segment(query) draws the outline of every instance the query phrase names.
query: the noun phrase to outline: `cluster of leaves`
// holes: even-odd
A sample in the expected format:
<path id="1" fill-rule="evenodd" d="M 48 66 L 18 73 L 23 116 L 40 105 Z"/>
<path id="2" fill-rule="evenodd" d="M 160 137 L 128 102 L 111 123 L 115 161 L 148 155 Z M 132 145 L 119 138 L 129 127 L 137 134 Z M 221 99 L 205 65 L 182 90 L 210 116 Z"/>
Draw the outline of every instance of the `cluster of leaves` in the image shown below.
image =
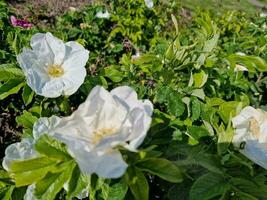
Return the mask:
<path id="1" fill-rule="evenodd" d="M 15 109 L 18 114 L 16 121 L 18 125 L 23 127 L 23 134 L 31 135 L 33 123 L 41 116 L 68 115 L 84 100 L 93 86 L 100 84 L 107 88 L 113 88 L 119 85 L 129 85 L 135 88 L 140 98 L 149 98 L 154 104 L 153 124 L 140 152 L 136 153 L 121 150 L 129 166 L 125 175 L 117 180 L 104 180 L 94 175 L 88 176 L 82 175 L 73 159 L 68 155 L 63 145 L 45 135 L 36 142 L 35 149 L 41 156 L 40 158 L 14 163 L 10 175 L 0 169 L 0 199 L 21 199 L 29 184 L 36 183 L 36 195 L 41 199 L 72 199 L 85 189 L 89 191 L 90 199 L 146 199 L 150 198 L 203 200 L 216 199 L 263 199 L 267 197 L 266 172 L 241 155 L 231 144 L 234 132 L 231 125 L 231 119 L 244 107 L 250 104 L 264 107 L 267 103 L 265 99 L 266 81 L 265 74 L 267 70 L 266 29 L 267 18 L 256 16 L 250 17 L 242 13 L 232 11 L 220 16 L 208 13 L 196 12 L 192 20 L 186 27 L 179 25 L 178 16 L 161 16 L 163 10 L 176 14 L 179 10 L 174 3 L 157 3 L 155 8 L 149 10 L 142 0 L 131 0 L 127 1 L 115 0 L 102 4 L 89 6 L 82 10 L 70 11 L 57 19 L 56 30 L 46 30 L 37 27 L 28 30 L 10 26 L 8 19 L 10 14 L 6 4 L 0 1 L 0 26 L 2 43 L 0 45 L 0 62 L 5 64 L 0 64 L 0 103 L 9 101 L 1 110 Z M 25 83 L 24 75 L 17 65 L 15 56 L 28 44 L 32 34 L 42 31 L 49 31 L 65 40 L 76 40 L 90 50 L 90 60 L 87 66 L 88 74 L 84 83 L 76 94 L 68 98 L 48 99 L 35 95 Z M 96 13 L 107 9 L 112 14 L 110 19 L 96 19 Z M 248 73 L 235 71 L 236 64 L 244 65 L 249 69 Z M 140 57 L 132 57 L 138 49 L 141 53 Z M 163 26 L 168 22 L 172 28 Z M 246 54 L 241 56 L 238 52 Z"/>

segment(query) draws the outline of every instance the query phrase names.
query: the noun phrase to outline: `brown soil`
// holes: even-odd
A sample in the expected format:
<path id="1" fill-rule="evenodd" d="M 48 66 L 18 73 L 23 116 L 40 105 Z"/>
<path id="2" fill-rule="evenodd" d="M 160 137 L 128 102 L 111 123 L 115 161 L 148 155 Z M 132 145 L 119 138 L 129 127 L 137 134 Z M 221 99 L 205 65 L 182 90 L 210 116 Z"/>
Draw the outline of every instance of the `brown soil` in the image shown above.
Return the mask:
<path id="1" fill-rule="evenodd" d="M 40 22 L 40 20 L 42 20 L 49 23 L 53 23 L 55 21 L 55 17 L 60 15 L 69 10 L 74 9 L 78 9 L 83 7 L 91 3 L 91 0 L 9 0 L 8 4 L 15 14 L 23 18 L 31 18 L 33 22 Z"/>
<path id="2" fill-rule="evenodd" d="M 7 112 L 2 111 L 2 109 L 0 109 L 1 113 L 0 111 L 0 159 L 4 157 L 4 153 L 5 149 L 9 144 L 20 141 L 21 132 L 22 132 L 21 128 L 17 126 L 15 121 L 16 113 L 11 110 L 10 110 Z"/>

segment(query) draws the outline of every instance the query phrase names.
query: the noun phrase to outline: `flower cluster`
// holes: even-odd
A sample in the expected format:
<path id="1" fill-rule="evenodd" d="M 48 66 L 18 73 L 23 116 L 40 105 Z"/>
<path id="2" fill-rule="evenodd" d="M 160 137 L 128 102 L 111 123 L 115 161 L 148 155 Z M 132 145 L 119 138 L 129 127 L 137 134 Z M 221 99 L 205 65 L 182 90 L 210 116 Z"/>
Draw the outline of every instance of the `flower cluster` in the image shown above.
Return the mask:
<path id="1" fill-rule="evenodd" d="M 118 148 L 119 146 L 132 151 L 136 151 L 143 141 L 150 126 L 153 109 L 152 103 L 148 100 L 139 100 L 136 93 L 131 87 L 125 86 L 121 86 L 114 89 L 109 92 L 101 86 L 95 86 L 89 94 L 85 102 L 80 105 L 70 116 L 60 118 L 56 116 L 52 116 L 48 118 L 41 118 L 33 125 L 33 138 L 23 138 L 21 142 L 12 144 L 6 148 L 3 166 L 7 171 L 11 170 L 12 162 L 27 160 L 40 156 L 34 147 L 38 140 L 43 134 L 47 134 L 52 137 L 65 144 L 68 152 L 77 163 L 82 173 L 89 174 L 96 173 L 98 176 L 106 178 L 117 178 L 121 176 L 125 173 L 127 166 Z M 24 49 L 22 53 L 17 57 L 19 63 L 26 77 L 28 85 L 38 94 L 47 97 L 57 97 L 61 95 L 70 95 L 77 91 L 80 86 L 83 82 L 86 75 L 85 65 L 88 59 L 89 52 L 76 42 L 70 42 L 64 43 L 50 33 L 43 34 L 39 33 L 32 37 L 31 42 L 32 49 Z M 27 189 L 27 198 L 33 195 L 34 184 Z"/>

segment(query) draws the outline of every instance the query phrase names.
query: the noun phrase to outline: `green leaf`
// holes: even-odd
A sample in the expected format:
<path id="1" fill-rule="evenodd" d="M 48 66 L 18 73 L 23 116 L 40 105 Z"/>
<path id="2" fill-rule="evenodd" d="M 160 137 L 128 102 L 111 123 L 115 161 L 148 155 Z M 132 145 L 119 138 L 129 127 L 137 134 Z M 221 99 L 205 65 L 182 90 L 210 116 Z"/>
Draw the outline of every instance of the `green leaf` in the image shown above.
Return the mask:
<path id="1" fill-rule="evenodd" d="M 38 118 L 34 116 L 29 112 L 25 110 L 24 110 L 22 115 L 21 115 L 17 117 L 16 118 L 16 122 L 20 125 L 21 125 L 25 128 L 31 129 L 32 130 L 34 124 L 38 119 Z"/>
<path id="2" fill-rule="evenodd" d="M 125 173 L 124 178 L 126 182 L 130 188 L 131 192 L 136 200 L 148 200 L 149 196 L 149 186 L 147 181 L 143 173 L 138 169 L 134 167 L 129 167 L 127 170 L 126 175 Z"/>
<path id="3" fill-rule="evenodd" d="M 235 116 L 236 116 L 237 113 L 241 110 L 243 105 L 242 102 L 232 101 L 228 101 L 230 102 L 226 102 L 220 105 L 219 108 L 218 112 L 220 116 L 224 122 L 225 124 L 229 124 L 228 123 L 230 119 L 230 117 Z"/>
<path id="4" fill-rule="evenodd" d="M 194 139 L 198 141 L 201 137 L 210 136 L 210 134 L 207 129 L 201 126 L 191 126 L 187 128 L 187 134 Z"/>
<path id="5" fill-rule="evenodd" d="M 172 93 L 169 97 L 167 104 L 168 111 L 170 114 L 175 116 L 178 117 L 182 115 L 183 115 L 183 114 L 185 110 L 185 105 L 182 100 L 180 95 L 176 93 Z"/>
<path id="6" fill-rule="evenodd" d="M 72 200 L 72 198 L 80 194 L 84 188 L 86 188 L 89 183 L 88 178 L 88 177 L 82 174 L 81 173 L 79 168 L 77 164 L 72 172 L 70 180 L 68 184 L 68 188 L 67 195 L 66 199 L 68 200 Z"/>
<path id="7" fill-rule="evenodd" d="M 244 178 L 232 178 L 230 181 L 232 185 L 233 183 L 235 190 L 236 188 L 237 193 L 244 195 L 249 196 L 255 197 L 255 199 L 265 199 L 267 195 L 267 185 L 263 185 L 256 182 L 254 181 L 256 180 L 251 180 Z"/>
<path id="8" fill-rule="evenodd" d="M 149 158 L 140 161 L 136 163 L 136 166 L 142 170 L 158 176 L 161 178 L 170 182 L 177 183 L 182 181 L 183 180 L 181 172 L 179 168 L 174 164 L 170 161 L 166 159 L 160 158 Z"/>
<path id="9" fill-rule="evenodd" d="M 32 91 L 30 87 L 26 85 L 23 90 L 22 94 L 22 98 L 24 103 L 26 106 L 30 104 L 32 102 L 34 95 L 34 91 Z"/>
<path id="10" fill-rule="evenodd" d="M 3 193 L 3 196 L 2 195 L 0 191 L 0 195 L 2 196 L 2 198 L 0 199 L 5 200 L 12 200 L 12 194 L 15 188 L 15 186 L 10 186 L 6 188 L 7 189 L 3 191 L 4 195 Z"/>
<path id="11" fill-rule="evenodd" d="M 263 72 L 267 71 L 267 63 L 261 58 L 256 56 L 242 55 L 232 54 L 226 58 L 230 63 L 231 67 L 234 68 L 236 67 L 236 64 L 240 64 L 244 66 L 251 72 L 255 72 L 255 70 L 257 70 Z"/>
<path id="12" fill-rule="evenodd" d="M 206 83 L 208 78 L 208 74 L 204 73 L 206 72 L 202 70 L 200 72 L 196 73 L 193 74 L 194 84 L 195 87 L 199 88 L 203 87 L 205 83 Z"/>
<path id="13" fill-rule="evenodd" d="M 124 200 L 127 192 L 128 191 L 128 187 L 126 183 L 123 181 L 121 181 L 113 185 L 108 188 L 108 196 L 106 200 Z"/>
<path id="14" fill-rule="evenodd" d="M 200 117 L 201 111 L 201 105 L 200 101 L 196 98 L 193 98 L 192 103 L 192 107 L 191 111 L 192 109 L 192 114 L 191 118 L 194 122 L 196 120 Z"/>
<path id="15" fill-rule="evenodd" d="M 124 73 L 116 69 L 115 66 L 111 66 L 104 69 L 105 76 L 104 74 L 104 76 L 109 78 L 110 79 L 114 82 L 116 83 L 122 81 L 124 77 Z"/>
<path id="16" fill-rule="evenodd" d="M 230 189 L 230 186 L 225 179 L 217 174 L 208 173 L 203 175 L 195 181 L 191 188 L 190 193 L 190 200 L 209 200 L 224 194 L 225 193 Z"/>
<path id="17" fill-rule="evenodd" d="M 7 81 L 7 82 L 0 86 L 0 100 L 2 100 L 9 96 L 9 95 L 17 93 L 25 84 L 24 82 L 21 82 L 21 80 L 15 80 L 14 79 Z"/>
<path id="18" fill-rule="evenodd" d="M 25 77 L 22 70 L 13 66 L 14 65 L 7 64 L 4 64 L 0 65 L 0 81 L 7 81 L 11 79 L 18 79 L 16 80 L 20 79 L 23 80 Z"/>
<path id="19" fill-rule="evenodd" d="M 204 100 L 206 95 L 205 94 L 203 89 L 196 89 L 192 91 L 191 95 L 194 96 L 195 96 L 203 100 Z"/>
<path id="20" fill-rule="evenodd" d="M 55 139 L 51 137 L 46 134 L 43 134 L 38 140 L 35 145 L 35 150 L 39 152 L 39 153 L 48 157 L 51 159 L 54 159 L 62 161 L 67 161 L 73 158 L 67 153 L 66 147 L 65 149 L 65 144 L 61 143 Z"/>
<path id="21" fill-rule="evenodd" d="M 48 173 L 43 179 L 36 183 L 35 194 L 38 199 L 43 200 L 54 200 L 56 195 L 62 189 L 64 184 L 70 179 L 72 171 L 75 165 L 74 162 L 71 165 L 70 163 L 66 169 L 65 167 L 65 170 L 59 173 Z"/>
<path id="22" fill-rule="evenodd" d="M 165 86 L 158 88 L 156 95 L 156 97 L 155 97 L 157 102 L 159 103 L 163 103 L 168 101 L 169 96 L 172 91 L 170 88 L 171 87 Z"/>
<path id="23" fill-rule="evenodd" d="M 231 121 L 229 121 L 228 125 L 226 130 L 223 131 L 219 131 L 217 132 L 218 136 L 218 140 L 217 145 L 219 155 L 220 154 L 226 153 L 227 150 L 232 141 L 232 139 L 234 135 L 234 131 L 231 125 Z"/>
<path id="24" fill-rule="evenodd" d="M 29 185 L 42 179 L 49 171 L 53 170 L 55 166 L 58 162 L 45 157 L 37 157 L 39 158 L 30 159 L 22 161 L 15 161 L 11 163 L 10 172 L 11 177 L 14 179 L 17 187 Z"/>

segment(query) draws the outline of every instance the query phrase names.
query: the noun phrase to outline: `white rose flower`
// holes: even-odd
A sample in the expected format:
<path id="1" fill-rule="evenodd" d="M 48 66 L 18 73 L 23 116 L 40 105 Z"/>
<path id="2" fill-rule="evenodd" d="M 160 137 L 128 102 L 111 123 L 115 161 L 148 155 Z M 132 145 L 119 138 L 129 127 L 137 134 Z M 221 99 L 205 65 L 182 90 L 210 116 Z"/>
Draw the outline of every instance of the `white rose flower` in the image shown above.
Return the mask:
<path id="1" fill-rule="evenodd" d="M 103 18 L 107 19 L 110 18 L 110 14 L 106 9 L 105 12 L 100 11 L 96 13 L 96 17 L 99 18 Z"/>
<path id="2" fill-rule="evenodd" d="M 246 106 L 240 113 L 240 114 L 232 119 L 233 126 L 235 129 L 235 134 L 233 138 L 233 144 L 240 148 L 240 152 L 253 161 L 267 170 L 267 112 L 260 109 L 256 109 L 250 106 Z"/>
<path id="3" fill-rule="evenodd" d="M 85 65 L 89 57 L 89 51 L 85 50 L 83 46 L 77 43 L 72 41 L 65 43 L 61 40 L 55 37 L 50 33 L 42 34 L 44 33 L 36 33 L 32 38 L 30 44 L 33 49 L 23 49 L 23 52 L 19 55 L 18 55 L 17 59 L 27 79 L 27 84 L 38 94 L 46 97 L 53 98 L 57 97 L 61 95 L 70 95 L 76 92 L 80 86 L 84 81 L 86 73 Z"/>
<path id="4" fill-rule="evenodd" d="M 154 5 L 153 0 L 145 0 L 145 3 L 148 8 L 153 8 Z"/>
<path id="5" fill-rule="evenodd" d="M 34 150 L 34 146 L 39 137 L 44 134 L 48 132 L 45 131 L 48 130 L 48 127 L 52 129 L 59 123 L 60 119 L 59 117 L 53 116 L 49 118 L 40 118 L 35 124 L 36 130 L 33 134 L 33 138 L 23 138 L 21 142 L 14 143 L 8 146 L 5 151 L 5 156 L 2 163 L 3 166 L 6 171 L 9 171 L 11 162 L 16 161 L 21 161 L 38 157 L 38 153 Z"/>
<path id="6" fill-rule="evenodd" d="M 152 103 L 148 100 L 138 100 L 136 92 L 129 87 L 125 86 L 116 88 L 110 92 L 106 91 L 103 87 L 96 86 L 90 93 L 87 99 L 71 116 L 63 118 L 58 121 L 43 118 L 36 123 L 34 127 L 34 134 L 38 135 L 43 132 L 47 132 L 67 145 L 67 149 L 70 154 L 77 162 L 82 172 L 89 174 L 95 173 L 101 177 L 108 178 L 118 178 L 125 172 L 127 165 L 124 161 L 119 151 L 115 147 L 120 145 L 132 151 L 136 151 L 144 139 L 150 126 L 153 107 Z"/>

